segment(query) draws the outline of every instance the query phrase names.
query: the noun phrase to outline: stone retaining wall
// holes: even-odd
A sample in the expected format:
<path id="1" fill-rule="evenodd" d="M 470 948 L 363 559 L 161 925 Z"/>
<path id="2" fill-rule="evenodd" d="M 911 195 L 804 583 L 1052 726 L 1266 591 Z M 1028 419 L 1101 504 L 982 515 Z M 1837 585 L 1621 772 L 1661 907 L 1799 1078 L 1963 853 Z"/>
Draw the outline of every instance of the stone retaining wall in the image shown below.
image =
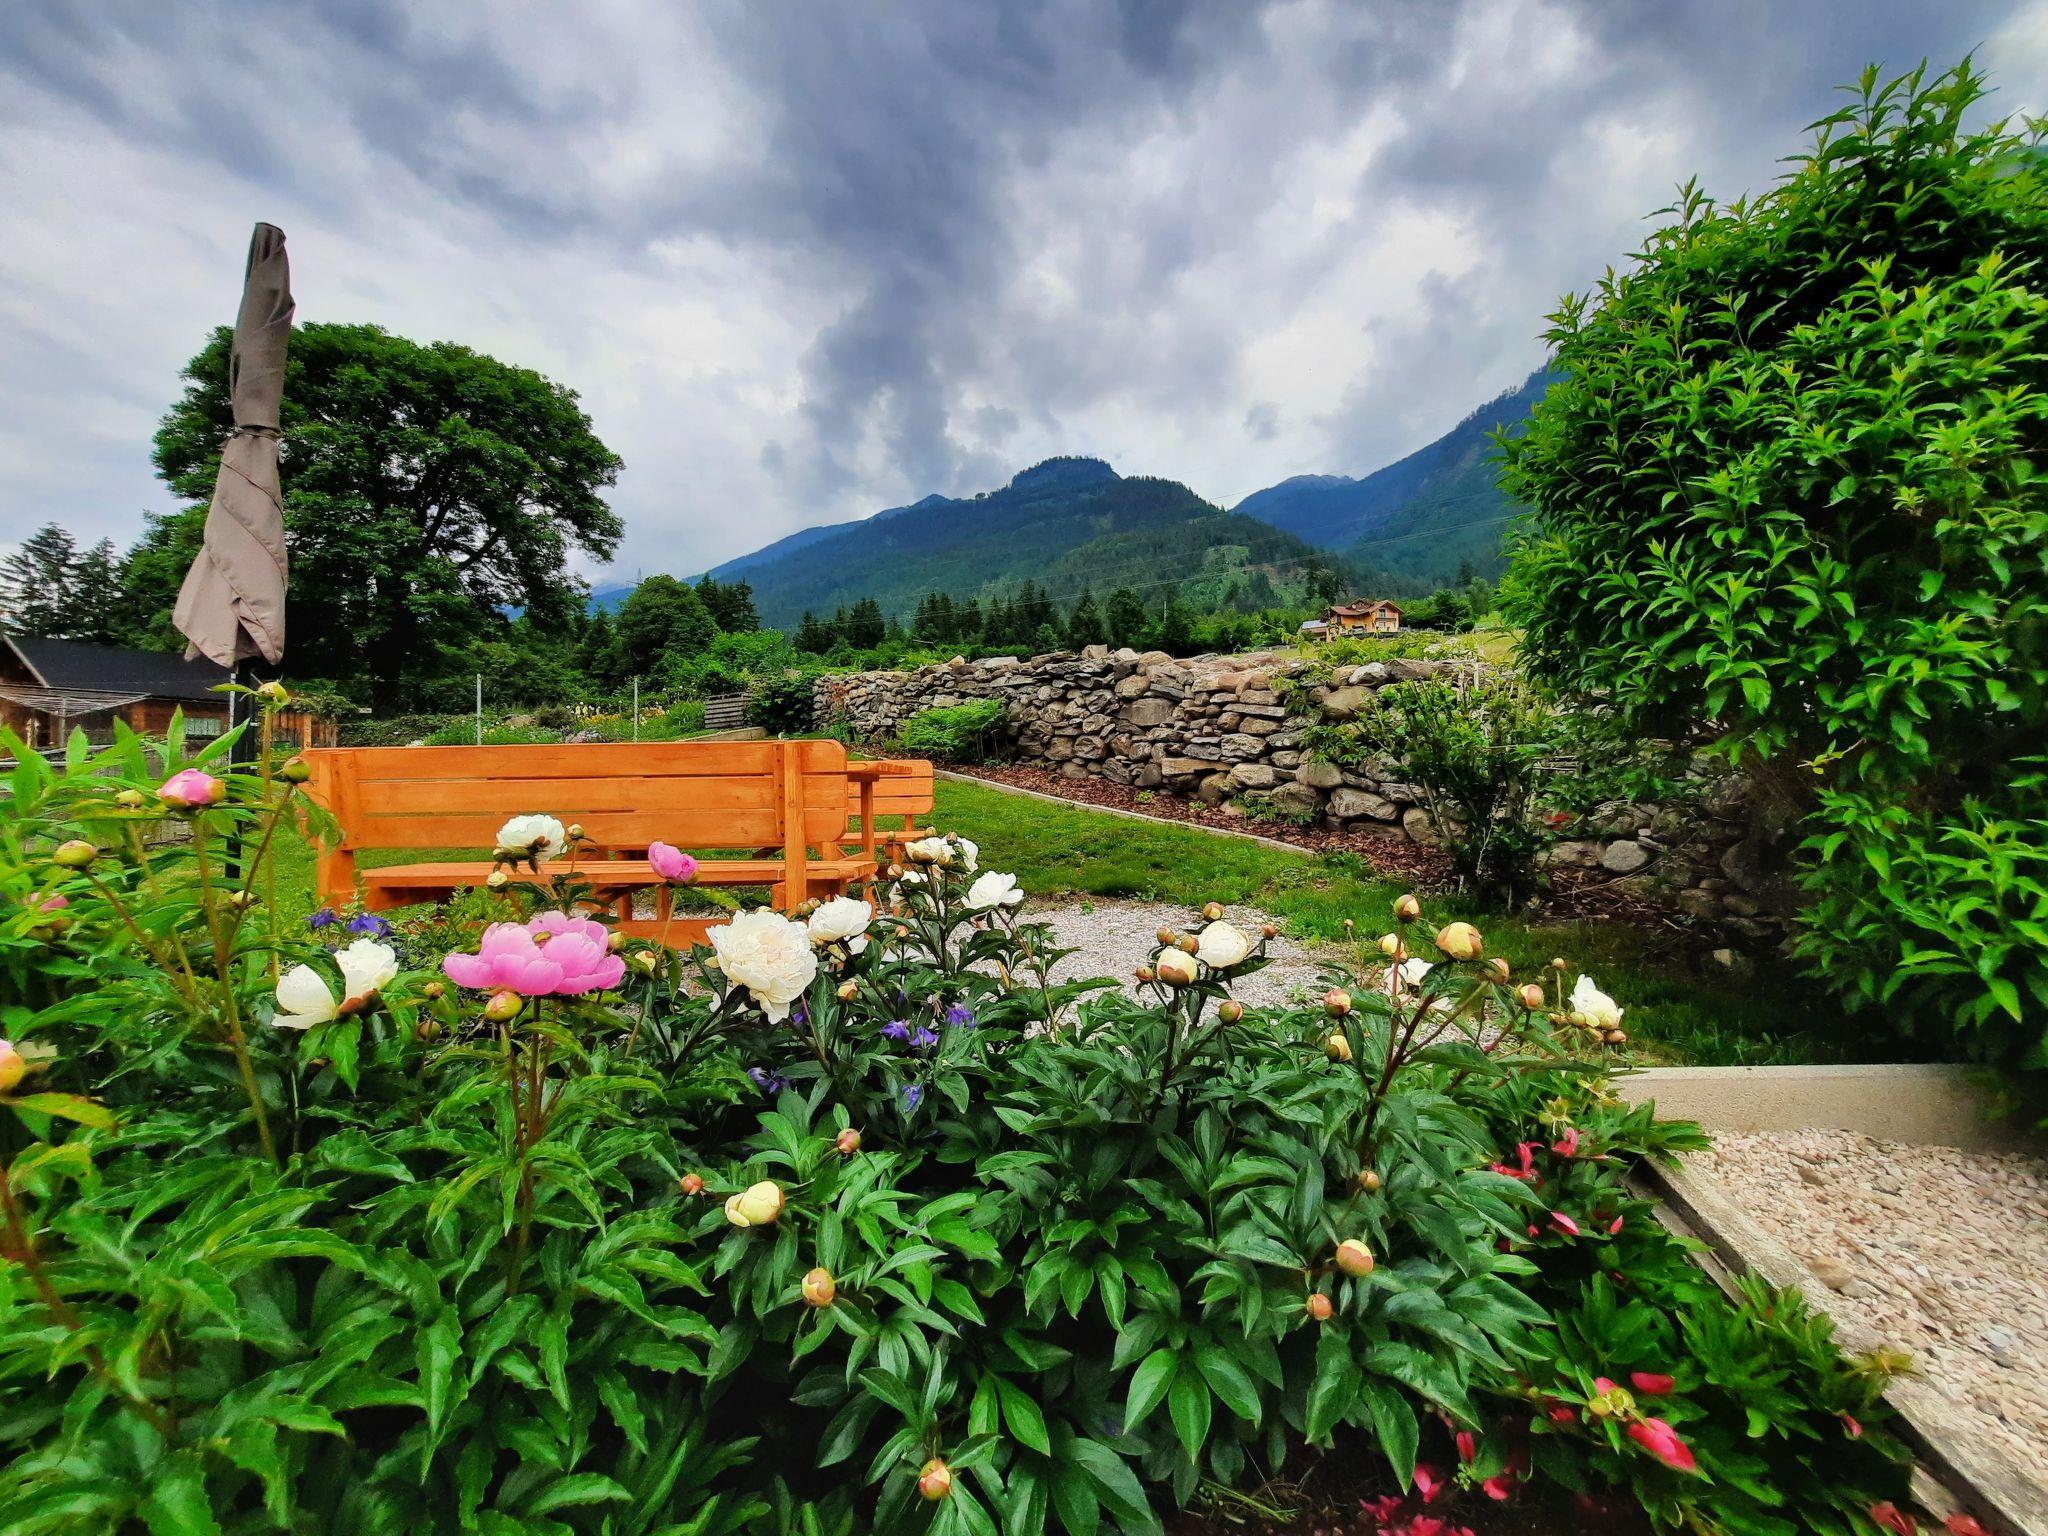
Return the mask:
<path id="1" fill-rule="evenodd" d="M 909 671 L 827 675 L 815 687 L 817 722 L 845 726 L 860 740 L 885 741 L 918 711 L 986 698 L 1003 700 L 1016 760 L 1073 778 L 1094 777 L 1301 821 L 1432 842 L 1437 836 L 1421 794 L 1389 762 L 1342 767 L 1305 754 L 1303 732 L 1318 720 L 1343 721 L 1371 707 L 1371 695 L 1394 681 L 1473 672 L 1474 663 L 1407 659 L 1368 663 L 1308 689 L 1297 685 L 1304 662 L 1272 652 L 1188 659 L 1095 646 L 1080 652 L 951 662 Z M 1723 783 L 1681 809 L 1619 803 L 1600 805 L 1543 857 L 1550 863 L 1603 871 L 1624 890 L 1744 939 L 1777 938 L 1791 903 L 1736 783 Z"/>

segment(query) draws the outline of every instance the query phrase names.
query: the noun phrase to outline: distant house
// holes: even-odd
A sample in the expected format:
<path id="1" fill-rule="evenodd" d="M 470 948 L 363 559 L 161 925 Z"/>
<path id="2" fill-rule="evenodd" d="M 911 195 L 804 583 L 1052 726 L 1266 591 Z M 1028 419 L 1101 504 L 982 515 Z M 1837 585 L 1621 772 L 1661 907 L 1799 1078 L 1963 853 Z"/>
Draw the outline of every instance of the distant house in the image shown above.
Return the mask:
<path id="1" fill-rule="evenodd" d="M 1398 605 L 1388 600 L 1361 600 L 1334 605 L 1325 611 L 1321 631 L 1321 638 L 1389 635 L 1399 633 L 1402 625 L 1402 611 Z"/>
<path id="2" fill-rule="evenodd" d="M 0 635 L 0 722 L 34 748 L 60 745 L 74 729 L 83 729 L 92 741 L 110 740 L 116 719 L 143 735 L 162 736 L 175 712 L 183 710 L 188 738 L 222 735 L 228 723 L 228 698 L 214 689 L 229 678 L 226 670 L 205 659 L 186 661 L 181 655 L 58 639 Z M 332 726 L 300 712 L 288 710 L 279 722 L 285 733 L 308 746 L 332 740 Z"/>

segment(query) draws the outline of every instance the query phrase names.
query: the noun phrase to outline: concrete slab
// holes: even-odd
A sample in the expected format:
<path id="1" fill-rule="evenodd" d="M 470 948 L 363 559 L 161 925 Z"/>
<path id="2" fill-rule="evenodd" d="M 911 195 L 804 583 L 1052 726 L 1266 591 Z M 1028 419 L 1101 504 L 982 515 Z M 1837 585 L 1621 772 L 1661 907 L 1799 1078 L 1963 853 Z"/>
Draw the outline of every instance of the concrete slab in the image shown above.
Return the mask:
<path id="1" fill-rule="evenodd" d="M 1616 1077 L 1616 1090 L 1632 1104 L 1655 1100 L 1662 1117 L 1696 1121 L 1710 1132 L 1735 1134 L 1824 1128 L 1844 1130 L 1911 1145 L 1950 1146 L 1974 1152 L 2041 1151 L 2042 1139 L 2023 1124 L 1994 1118 L 1995 1104 L 1976 1069 L 1950 1065 L 1880 1064 L 1876 1065 L 1652 1068 Z"/>

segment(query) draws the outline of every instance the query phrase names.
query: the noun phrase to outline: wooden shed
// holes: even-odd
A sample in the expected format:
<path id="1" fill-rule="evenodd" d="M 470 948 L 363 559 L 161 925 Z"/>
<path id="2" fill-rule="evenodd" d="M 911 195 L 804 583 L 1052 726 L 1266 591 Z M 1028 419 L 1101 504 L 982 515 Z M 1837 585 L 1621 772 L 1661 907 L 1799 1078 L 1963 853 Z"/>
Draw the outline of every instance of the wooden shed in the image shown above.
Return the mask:
<path id="1" fill-rule="evenodd" d="M 222 735 L 228 723 L 228 698 L 213 690 L 228 679 L 226 670 L 205 659 L 186 660 L 180 655 L 51 638 L 0 635 L 0 722 L 32 747 L 56 747 L 78 728 L 96 743 L 111 740 L 116 719 L 143 735 L 162 736 L 176 711 L 183 710 L 188 739 Z M 305 745 L 330 744 L 333 726 L 301 711 L 287 711 L 279 722 L 285 734 Z"/>

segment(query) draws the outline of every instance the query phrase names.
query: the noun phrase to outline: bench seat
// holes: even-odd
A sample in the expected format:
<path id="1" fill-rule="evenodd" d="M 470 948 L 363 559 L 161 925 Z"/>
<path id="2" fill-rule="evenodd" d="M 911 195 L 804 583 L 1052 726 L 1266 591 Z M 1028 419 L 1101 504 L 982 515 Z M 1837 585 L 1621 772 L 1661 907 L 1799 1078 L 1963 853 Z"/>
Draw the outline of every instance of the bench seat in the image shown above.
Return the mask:
<path id="1" fill-rule="evenodd" d="M 447 892 L 485 882 L 494 867 L 488 860 L 428 862 L 359 869 L 357 876 L 362 885 L 373 890 L 379 888 Z M 776 885 L 783 880 L 785 866 L 780 859 L 703 859 L 699 861 L 695 885 L 746 886 Z M 594 860 L 579 861 L 575 871 L 597 891 L 627 890 L 665 885 L 646 860 Z M 811 858 L 806 865 L 811 880 L 835 887 L 862 880 L 874 873 L 874 862 L 863 857 Z M 550 874 L 566 870 L 566 863 L 547 867 Z"/>

